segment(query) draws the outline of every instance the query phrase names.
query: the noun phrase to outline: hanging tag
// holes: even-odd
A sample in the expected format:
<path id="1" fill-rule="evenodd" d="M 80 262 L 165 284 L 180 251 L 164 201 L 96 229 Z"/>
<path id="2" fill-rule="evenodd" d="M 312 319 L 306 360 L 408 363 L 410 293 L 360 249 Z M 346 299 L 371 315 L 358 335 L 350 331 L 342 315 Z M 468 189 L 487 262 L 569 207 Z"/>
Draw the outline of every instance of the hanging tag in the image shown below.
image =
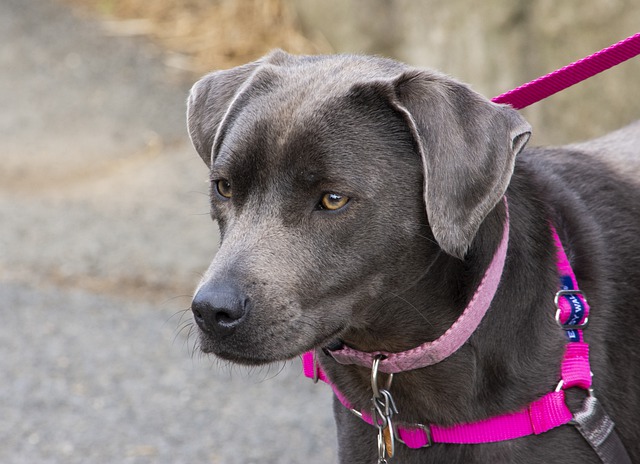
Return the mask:
<path id="1" fill-rule="evenodd" d="M 394 455 L 395 447 L 395 437 L 394 433 L 393 426 L 390 419 L 388 419 L 388 423 L 386 427 L 382 431 L 386 453 L 391 459 Z"/>
<path id="2" fill-rule="evenodd" d="M 378 398 L 372 398 L 373 408 L 372 412 L 374 420 L 374 424 L 378 427 L 378 439 L 379 455 L 384 454 L 389 457 L 393 457 L 395 449 L 395 432 L 392 421 L 392 416 L 398 412 L 393 398 L 388 390 L 380 389 Z"/>
<path id="3" fill-rule="evenodd" d="M 387 464 L 386 455 L 387 457 L 386 450 L 386 446 L 385 442 L 383 429 L 379 427 L 377 436 L 378 446 L 378 464 Z"/>
<path id="4" fill-rule="evenodd" d="M 383 464 L 387 463 L 386 457 L 394 457 L 395 447 L 395 431 L 392 422 L 393 415 L 398 413 L 394 400 L 389 390 L 393 377 L 392 373 L 388 379 L 386 388 L 380 388 L 378 381 L 378 367 L 382 357 L 378 356 L 374 359 L 372 367 L 371 382 L 373 394 L 372 403 L 372 413 L 373 423 L 378 429 L 377 439 L 378 443 L 378 464 Z"/>

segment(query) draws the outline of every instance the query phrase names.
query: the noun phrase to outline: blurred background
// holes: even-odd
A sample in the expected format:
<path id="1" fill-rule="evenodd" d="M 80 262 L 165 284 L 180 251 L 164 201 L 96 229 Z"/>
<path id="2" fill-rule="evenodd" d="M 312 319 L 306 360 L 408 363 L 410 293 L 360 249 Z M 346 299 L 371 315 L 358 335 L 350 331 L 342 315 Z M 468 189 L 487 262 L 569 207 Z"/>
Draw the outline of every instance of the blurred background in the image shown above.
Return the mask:
<path id="1" fill-rule="evenodd" d="M 477 91 L 490 98 L 572 62 L 636 33 L 640 22 L 640 7 L 635 0 L 533 0 L 493 0 L 479 3 L 461 0 L 188 0 L 183 2 L 132 0 L 72 0 L 114 19 L 112 32 L 118 34 L 137 34 L 151 37 L 173 52 L 170 64 L 200 73 L 235 66 L 255 59 L 277 47 L 293 53 L 357 53 L 376 54 L 395 58 L 413 65 L 438 69 L 473 86 Z M 629 104 L 629 96 L 639 96 L 637 87 L 632 86 L 640 71 L 640 60 L 635 59 L 589 80 L 523 112 L 535 129 L 534 144 L 559 144 L 596 136 L 637 119 L 640 113 L 637 105 Z"/>
<path id="2" fill-rule="evenodd" d="M 277 46 L 293 53 L 357 52 L 390 56 L 416 65 L 438 69 L 468 83 L 489 98 L 639 32 L 640 9 L 634 0 L 494 0 L 482 3 L 459 0 L 85 0 L 0 0 L 0 374 L 0 463 L 323 463 L 336 461 L 330 391 L 303 378 L 299 362 L 250 370 L 232 367 L 195 353 L 188 309 L 191 293 L 217 248 L 217 230 L 208 217 L 207 170 L 188 142 L 184 120 L 185 102 L 189 87 L 202 74 L 253 60 Z M 640 118 L 640 59 L 635 59 L 523 111 L 535 129 L 532 144 L 559 144 L 594 137 Z"/>

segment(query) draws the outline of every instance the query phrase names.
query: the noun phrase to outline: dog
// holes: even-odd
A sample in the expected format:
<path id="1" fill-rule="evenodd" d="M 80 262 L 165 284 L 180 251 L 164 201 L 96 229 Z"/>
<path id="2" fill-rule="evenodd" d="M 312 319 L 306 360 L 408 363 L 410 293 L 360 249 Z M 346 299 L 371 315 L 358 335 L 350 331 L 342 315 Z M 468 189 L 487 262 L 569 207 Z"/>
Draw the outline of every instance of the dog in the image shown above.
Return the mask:
<path id="1" fill-rule="evenodd" d="M 508 246 L 498 286 L 480 323 L 455 351 L 432 365 L 396 373 L 390 388 L 397 411 L 395 423 L 455 426 L 517 411 L 556 388 L 567 339 L 554 319 L 558 277 L 552 229 L 556 230 L 591 310 L 583 338 L 589 343 L 593 390 L 633 462 L 640 460 L 640 122 L 590 142 L 554 148 L 525 148 L 532 128 L 512 107 L 494 104 L 461 83 L 438 72 L 415 68 L 389 59 L 360 56 L 294 56 L 278 50 L 254 62 L 205 76 L 194 85 L 188 98 L 187 125 L 193 145 L 210 170 L 212 218 L 220 224 L 221 246 L 198 286 L 191 305 L 202 351 L 238 364 L 258 365 L 292 359 L 311 349 L 332 384 L 358 411 L 372 410 L 372 366 L 338 363 L 331 351 L 343 346 L 366 353 L 400 353 L 437 339 L 457 322 L 482 282 L 508 225 Z M 485 444 L 438 444 L 414 450 L 396 441 L 392 458 L 380 448 L 378 428 L 364 422 L 336 400 L 334 410 L 338 431 L 339 460 L 343 463 L 397 462 L 402 463 L 545 463 L 581 464 L 601 462 L 591 445 L 569 424 L 539 434 Z M 580 410 L 588 393 L 582 388 L 568 388 L 565 399 L 571 412 Z"/>

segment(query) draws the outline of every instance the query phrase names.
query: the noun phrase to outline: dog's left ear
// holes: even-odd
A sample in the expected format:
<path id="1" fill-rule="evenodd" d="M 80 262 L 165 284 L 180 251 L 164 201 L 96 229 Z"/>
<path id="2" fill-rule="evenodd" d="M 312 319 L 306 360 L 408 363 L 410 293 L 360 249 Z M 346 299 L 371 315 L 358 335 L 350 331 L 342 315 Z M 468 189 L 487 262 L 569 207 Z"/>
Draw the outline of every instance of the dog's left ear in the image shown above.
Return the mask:
<path id="1" fill-rule="evenodd" d="M 466 86 L 441 75 L 421 70 L 409 70 L 385 85 L 387 92 L 392 91 L 391 103 L 404 117 L 413 135 L 423 163 L 425 183 L 424 192 L 428 219 L 434 236 L 443 250 L 449 254 L 462 259 L 470 246 L 483 220 L 502 198 L 508 186 L 514 167 L 515 157 L 523 148 L 530 137 L 531 126 L 511 107 L 494 104 Z"/>

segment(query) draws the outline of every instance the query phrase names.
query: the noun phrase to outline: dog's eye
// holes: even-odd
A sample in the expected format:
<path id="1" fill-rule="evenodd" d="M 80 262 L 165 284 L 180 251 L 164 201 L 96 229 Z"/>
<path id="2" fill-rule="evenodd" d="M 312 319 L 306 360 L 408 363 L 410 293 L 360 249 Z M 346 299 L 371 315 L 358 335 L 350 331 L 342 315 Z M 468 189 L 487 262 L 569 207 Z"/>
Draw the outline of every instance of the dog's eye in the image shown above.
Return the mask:
<path id="1" fill-rule="evenodd" d="M 219 195 L 223 197 L 228 199 L 232 197 L 232 193 L 231 184 L 225 179 L 220 179 L 215 182 L 216 189 Z"/>
<path id="2" fill-rule="evenodd" d="M 335 193 L 327 193 L 322 196 L 319 206 L 320 209 L 335 211 L 345 206 L 349 201 L 349 197 Z"/>

